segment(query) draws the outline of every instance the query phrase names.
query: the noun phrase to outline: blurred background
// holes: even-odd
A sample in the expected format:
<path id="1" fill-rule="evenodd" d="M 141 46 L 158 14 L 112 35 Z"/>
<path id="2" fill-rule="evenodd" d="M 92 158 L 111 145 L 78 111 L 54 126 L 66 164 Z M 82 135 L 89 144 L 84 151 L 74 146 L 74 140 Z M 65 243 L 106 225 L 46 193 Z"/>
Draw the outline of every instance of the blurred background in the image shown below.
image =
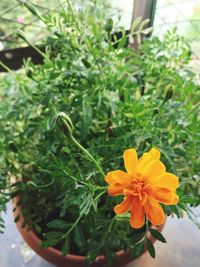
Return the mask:
<path id="1" fill-rule="evenodd" d="M 200 0 L 160 0 L 156 1 L 154 0 L 152 1 L 151 19 L 154 19 L 154 30 L 153 35 L 157 35 L 162 36 L 169 30 L 176 27 L 179 34 L 185 37 L 185 38 L 192 47 L 193 59 L 194 66 L 197 70 L 200 66 Z M 18 29 L 22 29 L 31 42 L 38 43 L 40 42 L 46 33 L 44 25 L 27 10 L 23 5 L 24 0 L 0 0 L 0 51 L 6 49 L 15 48 L 24 45 L 21 39 L 16 36 L 16 32 Z M 110 12 L 112 17 L 116 20 L 120 20 L 120 25 L 125 26 L 127 30 L 130 28 L 134 4 L 134 0 L 126 0 L 122 1 L 118 0 L 111 0 L 109 2 L 111 6 Z M 30 2 L 36 6 L 40 10 L 41 14 L 48 14 L 49 10 L 54 10 L 59 9 L 59 5 L 57 1 L 53 0 L 48 0 L 48 6 L 46 0 L 31 0 Z M 65 6 L 66 1 L 62 1 Z M 81 8 L 79 3 L 78 9 Z M 80 2 L 84 5 L 84 1 Z"/>

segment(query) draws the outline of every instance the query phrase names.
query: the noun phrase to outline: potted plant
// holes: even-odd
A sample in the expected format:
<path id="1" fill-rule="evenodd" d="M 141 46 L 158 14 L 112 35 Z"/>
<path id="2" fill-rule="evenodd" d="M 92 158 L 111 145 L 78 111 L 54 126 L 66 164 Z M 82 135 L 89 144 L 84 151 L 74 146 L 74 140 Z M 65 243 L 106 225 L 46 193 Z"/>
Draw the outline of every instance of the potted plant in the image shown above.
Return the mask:
<path id="1" fill-rule="evenodd" d="M 15 221 L 22 235 L 32 248 L 46 259 L 60 266 L 106 266 L 116 266 L 127 262 L 140 255 L 147 249 L 152 257 L 155 257 L 154 240 L 166 242 L 160 231 L 167 215 L 175 214 L 180 218 L 185 211 L 194 222 L 198 222 L 189 206 L 199 204 L 199 185 L 197 174 L 199 170 L 198 147 L 198 113 L 194 111 L 199 107 L 198 97 L 199 91 L 194 79 L 195 75 L 187 65 L 190 59 L 190 49 L 183 39 L 178 37 L 175 31 L 167 33 L 163 42 L 156 37 L 147 40 L 139 47 L 137 53 L 127 46 L 128 37 L 135 36 L 139 39 L 140 35 L 148 33 L 140 19 L 135 21 L 129 35 L 123 29 L 119 38 L 115 38 L 116 26 L 111 19 L 105 19 L 106 11 L 90 1 L 86 8 L 78 12 L 68 3 L 68 9 L 62 9 L 61 13 L 54 12 L 43 18 L 33 6 L 26 4 L 29 10 L 43 21 L 50 33 L 45 44 L 46 49 L 43 53 L 38 47 L 34 48 L 43 56 L 44 62 L 41 66 L 34 66 L 31 61 L 27 61 L 23 70 L 17 73 L 5 76 L 1 82 L 6 93 L 2 93 L 1 114 L 1 157 L 0 208 L 4 211 L 6 203 L 10 198 L 14 198 L 14 207 Z M 29 43 L 24 34 L 20 33 L 21 37 Z M 1 218 L 0 227 L 4 226 Z"/>

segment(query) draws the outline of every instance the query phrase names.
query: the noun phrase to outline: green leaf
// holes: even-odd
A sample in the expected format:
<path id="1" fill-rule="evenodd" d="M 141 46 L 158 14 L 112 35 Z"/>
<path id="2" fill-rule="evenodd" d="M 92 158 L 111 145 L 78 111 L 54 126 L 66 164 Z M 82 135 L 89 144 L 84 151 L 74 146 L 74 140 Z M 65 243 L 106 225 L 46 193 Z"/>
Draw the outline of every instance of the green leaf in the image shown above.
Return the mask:
<path id="1" fill-rule="evenodd" d="M 90 68 L 91 66 L 91 65 L 86 58 L 83 58 L 82 61 L 84 65 L 86 68 Z"/>
<path id="2" fill-rule="evenodd" d="M 105 29 L 109 34 L 112 30 L 113 28 L 113 22 L 112 18 L 109 18 L 106 20 Z"/>
<path id="3" fill-rule="evenodd" d="M 132 252 L 134 257 L 139 257 L 144 251 L 144 241 L 141 242 L 136 244 L 133 249 Z"/>
<path id="4" fill-rule="evenodd" d="M 136 18 L 131 27 L 131 33 L 133 33 L 138 27 L 142 20 L 142 17 L 138 17 L 137 20 Z"/>
<path id="5" fill-rule="evenodd" d="M 166 239 L 164 237 L 161 233 L 154 229 L 150 228 L 149 230 L 152 236 L 156 238 L 158 240 L 164 243 L 166 243 Z"/>
<path id="6" fill-rule="evenodd" d="M 184 207 L 189 218 L 200 230 L 200 222 L 199 218 L 195 212 L 194 212 L 187 206 L 182 203 L 183 207 Z"/>
<path id="7" fill-rule="evenodd" d="M 86 242 L 85 239 L 84 235 L 80 227 L 77 226 L 74 231 L 74 241 L 79 249 L 83 249 L 85 245 Z"/>
<path id="8" fill-rule="evenodd" d="M 144 19 L 141 23 L 138 30 L 141 31 L 149 24 L 150 20 L 151 19 Z"/>
<path id="9" fill-rule="evenodd" d="M 43 21 L 44 20 L 40 14 L 37 8 L 33 5 L 31 3 L 25 2 L 24 5 L 32 14 L 36 16 Z"/>
<path id="10" fill-rule="evenodd" d="M 153 31 L 153 27 L 148 27 L 150 28 L 143 29 L 141 32 L 141 33 L 146 35 L 152 32 Z"/>
<path id="11" fill-rule="evenodd" d="M 150 239 L 146 238 L 147 249 L 149 253 L 152 258 L 155 258 L 155 249 Z"/>
<path id="12" fill-rule="evenodd" d="M 19 221 L 20 215 L 20 214 L 16 216 L 14 220 L 15 224 L 16 223 Z"/>
<path id="13" fill-rule="evenodd" d="M 67 229 L 69 225 L 69 224 L 63 220 L 57 219 L 55 220 L 54 220 L 47 224 L 47 225 L 49 228 L 58 229 Z"/>
<path id="14" fill-rule="evenodd" d="M 66 256 L 69 252 L 70 248 L 70 241 L 68 237 L 67 236 L 64 242 L 64 244 L 61 250 L 61 254 L 62 256 Z"/>
<path id="15" fill-rule="evenodd" d="M 37 233 L 41 233 L 42 231 L 42 229 L 40 225 L 38 224 L 34 224 L 34 228 Z"/>
<path id="16" fill-rule="evenodd" d="M 99 254 L 99 247 L 95 247 L 97 248 L 91 249 L 87 252 L 86 259 L 87 263 L 89 264 L 93 263 L 95 259 Z"/>
<path id="17" fill-rule="evenodd" d="M 185 195 L 180 199 L 180 203 L 181 202 L 192 204 L 198 203 L 199 199 L 198 197 L 190 195 Z"/>
<path id="18" fill-rule="evenodd" d="M 54 246 L 60 242 L 60 239 L 47 239 L 49 240 L 42 241 L 42 242 L 39 247 L 42 248 L 46 248 Z"/>
<path id="19" fill-rule="evenodd" d="M 137 233 L 139 234 L 134 234 L 132 237 L 133 242 L 136 243 L 137 243 L 144 237 L 145 233 Z"/>
<path id="20" fill-rule="evenodd" d="M 60 239 L 61 239 L 61 238 L 63 235 L 63 233 L 59 232 L 49 232 L 44 234 L 45 239 L 58 239 L 56 238 Z"/>

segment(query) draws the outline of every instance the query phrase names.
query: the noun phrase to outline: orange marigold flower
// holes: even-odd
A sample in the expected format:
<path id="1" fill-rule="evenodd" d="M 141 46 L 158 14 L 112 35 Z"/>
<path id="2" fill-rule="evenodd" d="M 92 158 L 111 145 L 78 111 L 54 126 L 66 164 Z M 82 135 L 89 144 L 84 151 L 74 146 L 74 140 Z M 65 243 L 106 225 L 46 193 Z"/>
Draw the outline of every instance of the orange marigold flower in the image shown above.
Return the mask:
<path id="1" fill-rule="evenodd" d="M 149 221 L 154 225 L 159 225 L 164 223 L 165 218 L 165 214 L 160 204 L 171 205 L 177 204 L 179 199 L 176 193 L 176 189 L 178 186 L 178 178 L 174 174 L 166 172 L 165 165 L 160 160 L 160 153 L 157 149 L 153 148 L 148 152 L 144 153 L 142 157 L 138 159 L 136 149 L 126 149 L 123 155 L 124 163 L 127 172 L 120 170 L 111 171 L 106 175 L 105 180 L 109 185 L 108 190 L 109 195 L 113 196 L 120 195 L 125 195 L 124 199 L 122 203 L 114 207 L 115 214 L 122 214 L 128 211 L 131 212 L 130 223 L 133 228 L 139 228 L 143 226 L 145 221 L 145 214 Z"/>

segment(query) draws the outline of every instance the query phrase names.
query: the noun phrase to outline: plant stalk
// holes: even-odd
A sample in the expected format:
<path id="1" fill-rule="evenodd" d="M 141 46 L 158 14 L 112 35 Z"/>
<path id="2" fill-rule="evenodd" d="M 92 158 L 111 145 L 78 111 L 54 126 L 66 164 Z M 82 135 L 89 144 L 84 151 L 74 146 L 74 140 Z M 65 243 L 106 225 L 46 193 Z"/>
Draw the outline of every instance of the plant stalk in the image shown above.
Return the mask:
<path id="1" fill-rule="evenodd" d="M 102 169 L 98 163 L 94 158 L 81 144 L 74 138 L 72 134 L 69 135 L 74 144 L 85 154 L 88 158 L 89 159 L 93 162 L 97 169 L 102 175 L 104 178 L 105 176 L 105 175 Z"/>

